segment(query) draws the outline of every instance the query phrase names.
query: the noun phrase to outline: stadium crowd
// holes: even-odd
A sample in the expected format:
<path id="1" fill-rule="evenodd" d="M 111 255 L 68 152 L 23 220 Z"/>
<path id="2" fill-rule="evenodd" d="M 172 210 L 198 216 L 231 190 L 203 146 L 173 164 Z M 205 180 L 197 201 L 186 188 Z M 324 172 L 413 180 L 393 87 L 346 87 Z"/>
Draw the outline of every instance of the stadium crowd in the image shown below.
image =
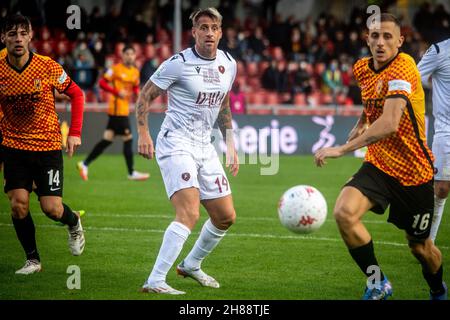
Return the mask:
<path id="1" fill-rule="evenodd" d="M 285 19 L 275 11 L 278 1 L 243 1 L 246 19 L 239 19 L 236 14 L 237 0 L 222 0 L 218 8 L 223 14 L 223 36 L 219 48 L 228 51 L 238 62 L 238 76 L 233 89 L 232 100 L 240 102 L 234 112 L 245 113 L 245 103 L 260 105 L 292 104 L 299 106 L 336 105 L 361 105 L 360 92 L 352 76 L 352 65 L 358 58 L 368 55 L 368 49 L 364 40 L 367 15 L 363 8 L 354 8 L 347 22 L 340 20 L 330 13 L 321 13 L 315 21 L 310 17 L 301 21 L 292 16 Z M 60 63 L 85 92 L 88 102 L 106 102 L 105 93 L 98 88 L 99 76 L 109 67 L 120 60 L 120 53 L 125 45 L 130 44 L 135 48 L 137 55 L 136 63 L 141 72 L 141 83 L 145 83 L 161 62 L 173 54 L 172 41 L 173 27 L 173 0 L 160 7 L 159 1 L 128 1 L 120 8 L 114 5 L 107 8 L 106 14 L 102 14 L 102 8 L 95 6 L 89 13 L 81 7 L 82 21 L 81 30 L 67 30 L 66 25 L 67 16 L 55 15 L 55 12 L 65 12 L 71 1 L 46 0 L 43 7 L 38 5 L 40 1 L 25 1 L 19 0 L 14 7 L 7 0 L 0 10 L 0 16 L 4 17 L 8 12 L 17 11 L 29 16 L 36 27 L 31 49 L 43 55 L 48 55 Z M 426 2 L 420 6 L 413 18 L 412 25 L 405 24 L 402 31 L 405 36 L 403 51 L 413 56 L 417 62 L 430 43 L 437 41 L 450 33 L 450 15 L 443 5 L 433 6 Z M 186 1 L 183 11 L 182 47 L 189 45 L 192 41 L 187 13 L 199 5 L 199 1 Z"/>

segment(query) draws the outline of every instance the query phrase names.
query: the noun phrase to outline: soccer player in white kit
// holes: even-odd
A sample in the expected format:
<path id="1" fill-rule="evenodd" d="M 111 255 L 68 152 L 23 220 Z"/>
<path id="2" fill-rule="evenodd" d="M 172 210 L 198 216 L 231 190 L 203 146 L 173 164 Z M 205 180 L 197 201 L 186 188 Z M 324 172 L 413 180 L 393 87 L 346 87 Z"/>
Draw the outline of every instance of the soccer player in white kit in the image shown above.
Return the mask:
<path id="1" fill-rule="evenodd" d="M 227 136 L 227 131 L 232 131 L 229 93 L 236 75 L 236 61 L 227 53 L 217 49 L 222 33 L 221 27 L 222 17 L 214 7 L 195 11 L 190 17 L 193 25 L 192 34 L 195 40 L 195 45 L 177 54 L 165 61 L 151 77 L 142 90 L 138 98 L 136 111 L 138 134 L 138 153 L 148 159 L 152 159 L 154 151 L 153 141 L 149 134 L 148 113 L 151 102 L 164 91 L 168 91 L 168 109 L 157 138 L 156 149 L 156 158 L 162 174 L 167 194 L 175 210 L 175 219 L 166 229 L 158 256 L 149 277 L 141 291 L 171 294 L 184 294 L 185 292 L 174 289 L 166 283 L 166 275 L 177 259 L 185 242 L 199 218 L 200 203 L 204 206 L 209 215 L 193 248 L 187 256 L 177 267 L 177 273 L 185 277 L 191 277 L 204 286 L 218 288 L 219 283 L 201 270 L 201 264 L 204 259 L 217 245 L 235 220 L 235 212 L 228 180 L 211 141 L 211 131 L 216 120 L 227 145 L 227 165 L 234 177 L 239 171 L 238 159 L 231 132 Z"/>
<path id="2" fill-rule="evenodd" d="M 432 95 L 433 105 L 434 127 L 435 131 L 433 140 L 432 149 L 435 156 L 435 194 L 434 215 L 430 235 L 433 242 L 435 241 L 450 188 L 450 38 L 444 41 L 431 45 L 422 58 L 418 65 L 423 85 L 427 85 L 431 76 L 433 94 Z"/>

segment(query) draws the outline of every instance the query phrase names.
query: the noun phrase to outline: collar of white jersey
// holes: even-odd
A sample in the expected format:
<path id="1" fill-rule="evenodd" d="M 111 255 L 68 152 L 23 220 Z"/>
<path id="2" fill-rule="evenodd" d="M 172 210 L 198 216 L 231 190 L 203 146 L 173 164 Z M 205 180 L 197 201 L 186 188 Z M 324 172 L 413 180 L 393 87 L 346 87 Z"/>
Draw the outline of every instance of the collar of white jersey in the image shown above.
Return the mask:
<path id="1" fill-rule="evenodd" d="M 206 58 L 202 56 L 196 51 L 195 47 L 194 45 L 191 49 L 195 56 L 203 60 L 208 61 L 213 61 L 215 60 L 217 56 L 217 51 L 216 53 L 216 57 L 212 58 Z"/>

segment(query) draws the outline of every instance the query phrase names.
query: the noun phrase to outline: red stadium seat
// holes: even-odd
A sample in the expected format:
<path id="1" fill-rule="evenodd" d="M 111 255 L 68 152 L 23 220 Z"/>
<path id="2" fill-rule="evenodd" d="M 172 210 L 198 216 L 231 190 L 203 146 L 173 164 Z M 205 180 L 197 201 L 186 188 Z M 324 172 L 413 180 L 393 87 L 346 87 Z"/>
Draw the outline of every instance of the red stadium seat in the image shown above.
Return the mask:
<path id="1" fill-rule="evenodd" d="M 280 104 L 280 99 L 278 93 L 274 92 L 265 92 L 264 95 L 266 104 L 272 105 L 276 105 Z"/>
<path id="2" fill-rule="evenodd" d="M 297 106 L 306 106 L 307 104 L 305 94 L 300 93 L 296 93 L 294 97 L 294 104 Z"/>
<path id="3" fill-rule="evenodd" d="M 258 66 L 256 62 L 248 62 L 246 66 L 246 70 L 247 76 L 252 77 L 257 76 L 259 75 Z"/>

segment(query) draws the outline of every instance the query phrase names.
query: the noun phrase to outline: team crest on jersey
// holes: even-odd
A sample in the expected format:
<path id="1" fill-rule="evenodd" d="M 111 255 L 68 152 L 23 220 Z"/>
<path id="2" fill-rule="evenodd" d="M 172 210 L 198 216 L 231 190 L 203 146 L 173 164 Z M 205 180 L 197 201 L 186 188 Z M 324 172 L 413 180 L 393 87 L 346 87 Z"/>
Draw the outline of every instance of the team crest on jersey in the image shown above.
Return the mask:
<path id="1" fill-rule="evenodd" d="M 382 79 L 378 80 L 376 87 L 376 90 L 377 94 L 380 94 L 383 88 L 383 83 L 384 83 Z"/>
<path id="2" fill-rule="evenodd" d="M 188 181 L 190 178 L 190 173 L 186 172 L 187 173 L 183 173 L 182 176 L 181 176 L 184 181 Z"/>
<path id="3" fill-rule="evenodd" d="M 225 71 L 225 67 L 221 65 L 219 66 L 218 67 L 219 72 L 223 74 Z"/>
<path id="4" fill-rule="evenodd" d="M 40 91 L 42 90 L 42 86 L 41 79 L 34 79 L 34 87 L 35 89 Z"/>
<path id="5" fill-rule="evenodd" d="M 204 82 L 207 83 L 220 83 L 220 79 L 218 71 L 214 69 L 210 68 L 206 69 L 203 69 L 203 74 L 202 72 Z"/>

